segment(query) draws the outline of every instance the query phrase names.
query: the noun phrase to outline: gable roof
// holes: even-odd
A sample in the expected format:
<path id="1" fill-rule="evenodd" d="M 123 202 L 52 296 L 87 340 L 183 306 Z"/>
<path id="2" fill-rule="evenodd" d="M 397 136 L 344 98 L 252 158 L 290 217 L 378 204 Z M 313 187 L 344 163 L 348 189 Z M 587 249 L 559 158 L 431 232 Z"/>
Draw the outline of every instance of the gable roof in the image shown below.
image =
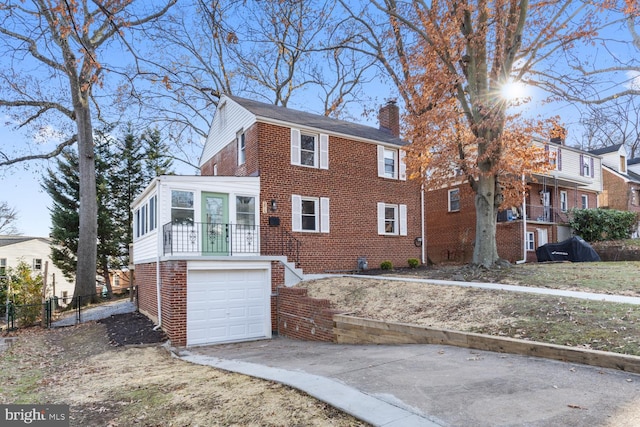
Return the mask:
<path id="1" fill-rule="evenodd" d="M 49 242 L 48 238 L 36 237 L 25 236 L 11 235 L 0 236 L 0 247 L 7 246 L 28 241 L 33 240 L 40 240 L 48 244 Z"/>
<path id="2" fill-rule="evenodd" d="M 593 150 L 590 150 L 589 153 L 596 155 L 602 155 L 610 153 L 617 152 L 623 144 L 618 144 L 611 146 Z"/>
<path id="3" fill-rule="evenodd" d="M 224 95 L 238 104 L 253 114 L 259 119 L 263 119 L 277 121 L 324 130 L 330 133 L 334 133 L 361 138 L 402 146 L 407 145 L 405 141 L 392 135 L 387 131 L 378 129 L 373 127 L 349 122 L 311 113 L 305 112 L 234 96 Z"/>

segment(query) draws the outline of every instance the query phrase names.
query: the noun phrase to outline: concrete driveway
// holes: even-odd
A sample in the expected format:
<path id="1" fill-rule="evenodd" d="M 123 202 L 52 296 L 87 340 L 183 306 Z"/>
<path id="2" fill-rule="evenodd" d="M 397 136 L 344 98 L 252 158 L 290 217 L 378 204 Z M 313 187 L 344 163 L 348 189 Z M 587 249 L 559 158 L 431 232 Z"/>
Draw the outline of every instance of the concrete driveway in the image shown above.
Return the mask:
<path id="1" fill-rule="evenodd" d="M 173 350 L 183 359 L 282 382 L 291 385 L 375 425 L 396 426 L 423 425 L 464 426 L 582 426 L 621 425 L 640 425 L 640 411 L 635 410 L 640 404 L 640 376 L 620 371 L 522 356 L 435 345 L 347 345 L 297 341 L 284 338 L 270 340 Z"/>

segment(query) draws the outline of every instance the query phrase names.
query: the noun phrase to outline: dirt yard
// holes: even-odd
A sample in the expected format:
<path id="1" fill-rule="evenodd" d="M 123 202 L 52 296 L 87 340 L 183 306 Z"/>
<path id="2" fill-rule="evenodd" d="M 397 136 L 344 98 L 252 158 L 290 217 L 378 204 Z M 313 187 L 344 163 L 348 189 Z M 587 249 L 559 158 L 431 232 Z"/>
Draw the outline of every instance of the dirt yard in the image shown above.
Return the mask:
<path id="1" fill-rule="evenodd" d="M 640 287 L 639 262 L 631 263 L 610 263 L 527 265 L 490 271 L 464 266 L 452 266 L 426 269 L 404 270 L 379 275 L 375 278 L 339 277 L 303 282 L 297 286 L 307 288 L 310 297 L 330 300 L 333 307 L 359 317 L 510 337 L 636 355 L 640 355 L 640 306 L 549 296 L 390 280 L 385 279 L 385 275 L 414 277 L 444 280 L 472 281 L 527 285 L 593 292 L 639 296 Z"/>
<path id="2" fill-rule="evenodd" d="M 117 315 L 107 321 L 51 330 L 36 328 L 19 331 L 17 343 L 0 355 L 0 403 L 53 403 L 70 404 L 71 426 L 103 426 L 116 427 L 149 426 L 287 426 L 293 425 L 316 426 L 359 426 L 366 425 L 343 413 L 296 390 L 274 383 L 184 362 L 171 357 L 169 353 L 158 345 L 118 346 L 122 342 L 133 343 L 162 340 L 160 336 L 151 330 L 153 325 L 132 315 Z"/>

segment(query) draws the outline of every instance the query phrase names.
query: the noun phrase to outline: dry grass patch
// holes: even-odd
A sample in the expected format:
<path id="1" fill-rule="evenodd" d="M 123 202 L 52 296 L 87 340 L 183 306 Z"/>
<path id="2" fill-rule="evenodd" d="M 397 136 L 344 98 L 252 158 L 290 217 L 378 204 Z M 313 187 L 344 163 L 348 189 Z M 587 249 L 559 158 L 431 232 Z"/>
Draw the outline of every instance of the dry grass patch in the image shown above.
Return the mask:
<path id="1" fill-rule="evenodd" d="M 298 286 L 307 288 L 309 297 L 328 299 L 332 302 L 332 306 L 355 316 L 384 321 L 406 323 L 469 332 L 475 332 L 629 354 L 640 355 L 640 306 L 501 291 L 497 291 L 391 280 L 348 277 L 337 277 L 304 282 Z"/>
<path id="2" fill-rule="evenodd" d="M 117 348 L 109 346 L 104 325 L 90 323 L 69 328 L 47 331 L 39 329 L 22 331 L 16 344 L 0 356 L 0 403 L 53 403 L 70 404 L 71 426 L 110 426 L 114 427 L 147 426 L 287 426 L 291 425 L 320 426 L 360 426 L 365 424 L 301 392 L 279 384 L 189 363 L 171 357 L 165 349 L 156 346 L 137 348 Z"/>

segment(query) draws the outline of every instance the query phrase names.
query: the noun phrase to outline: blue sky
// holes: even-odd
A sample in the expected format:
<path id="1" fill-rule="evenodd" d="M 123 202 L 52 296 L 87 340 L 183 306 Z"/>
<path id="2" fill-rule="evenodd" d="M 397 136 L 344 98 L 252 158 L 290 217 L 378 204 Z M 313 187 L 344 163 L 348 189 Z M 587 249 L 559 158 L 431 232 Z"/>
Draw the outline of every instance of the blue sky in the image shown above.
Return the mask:
<path id="1" fill-rule="evenodd" d="M 42 175 L 49 163 L 45 161 L 27 163 L 25 171 L 25 165 L 14 166 L 8 169 L 0 169 L 0 180 L 3 190 L 0 201 L 5 201 L 18 211 L 18 219 L 15 225 L 21 234 L 35 236 L 47 236 L 50 230 L 50 197 L 40 188 L 40 180 Z M 33 143 L 33 136 L 12 131 L 5 118 L 0 116 L 0 140 L 5 148 L 9 146 L 18 147 L 28 147 L 35 146 L 34 151 L 46 151 L 47 147 L 53 147 L 55 138 L 39 138 L 39 142 Z M 580 131 L 578 110 L 574 105 L 557 103 L 546 105 L 543 109 L 533 103 L 525 107 L 536 113 L 546 112 L 550 115 L 559 115 L 569 129 L 569 143 L 578 142 L 576 135 Z M 369 87 L 367 93 L 377 100 L 381 104 L 386 99 L 393 96 L 394 91 L 379 82 L 373 82 Z M 311 113 L 315 110 L 307 104 L 313 96 L 301 94 L 300 103 L 295 103 L 296 99 L 292 99 L 291 107 L 299 109 L 311 108 Z M 360 116 L 359 107 L 353 106 L 351 110 L 353 117 L 360 117 L 358 122 L 375 126 L 377 124 L 374 117 L 366 119 Z M 629 46 L 616 46 L 616 51 L 620 51 L 624 57 Z M 178 171 L 180 173 L 192 173 L 192 170 Z M 638 54 L 632 48 L 631 54 Z M 245 94 L 237 93 L 242 96 L 252 96 Z M 176 169 L 181 165 L 175 162 Z"/>

